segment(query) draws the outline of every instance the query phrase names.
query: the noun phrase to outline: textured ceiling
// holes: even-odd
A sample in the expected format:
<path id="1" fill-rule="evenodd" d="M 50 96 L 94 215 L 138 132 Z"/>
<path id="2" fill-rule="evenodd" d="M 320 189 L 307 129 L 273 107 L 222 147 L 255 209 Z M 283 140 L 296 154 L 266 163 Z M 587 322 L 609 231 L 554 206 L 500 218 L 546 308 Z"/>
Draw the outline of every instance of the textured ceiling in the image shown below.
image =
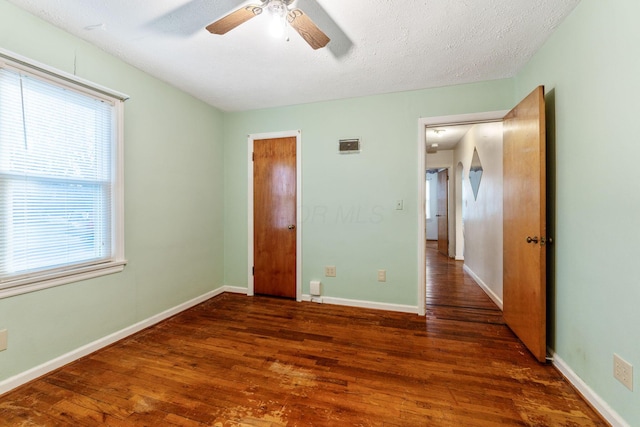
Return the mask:
<path id="1" fill-rule="evenodd" d="M 267 34 L 267 13 L 262 14 L 222 36 L 209 34 L 203 27 L 250 1 L 232 0 L 9 0 L 15 4 L 149 73 L 225 111 L 238 111 L 418 89 L 511 77 L 522 67 L 580 0 L 297 0 L 293 5 L 303 10 L 332 40 L 326 48 L 313 51 L 295 31 L 290 30 L 289 41 L 274 39 Z"/>

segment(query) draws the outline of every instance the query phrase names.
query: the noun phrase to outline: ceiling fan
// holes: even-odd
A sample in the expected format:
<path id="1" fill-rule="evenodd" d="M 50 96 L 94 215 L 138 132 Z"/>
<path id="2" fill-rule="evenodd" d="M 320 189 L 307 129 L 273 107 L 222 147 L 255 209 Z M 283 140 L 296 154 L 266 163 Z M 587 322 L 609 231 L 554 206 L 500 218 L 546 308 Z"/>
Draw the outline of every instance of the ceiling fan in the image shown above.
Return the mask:
<path id="1" fill-rule="evenodd" d="M 208 25 L 206 28 L 210 33 L 215 34 L 222 35 L 260 14 L 266 9 L 272 18 L 274 28 L 276 32 L 283 34 L 286 28 L 287 23 L 296 30 L 305 41 L 314 49 L 318 49 L 326 46 L 330 40 L 328 36 L 321 30 L 316 25 L 303 11 L 297 8 L 289 9 L 294 0 L 260 0 L 261 4 L 251 4 L 240 8 L 232 12 L 218 20 Z"/>

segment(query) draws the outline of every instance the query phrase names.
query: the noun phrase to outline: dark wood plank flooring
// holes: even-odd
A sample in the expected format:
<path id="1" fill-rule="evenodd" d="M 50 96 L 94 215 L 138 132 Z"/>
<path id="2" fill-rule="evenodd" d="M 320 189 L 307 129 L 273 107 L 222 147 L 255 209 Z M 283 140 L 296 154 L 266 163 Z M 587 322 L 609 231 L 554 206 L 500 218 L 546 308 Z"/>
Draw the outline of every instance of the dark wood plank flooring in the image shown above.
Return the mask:
<path id="1" fill-rule="evenodd" d="M 463 269 L 463 263 L 439 254 L 436 241 L 428 241 L 426 246 L 427 264 L 427 286 L 426 301 L 428 318 L 489 323 L 505 325 L 502 313 L 495 304 L 467 273 Z"/>
<path id="2" fill-rule="evenodd" d="M 269 426 L 588 426 L 605 425 L 552 366 L 538 364 L 502 322 L 500 311 L 462 271 L 461 264 L 429 252 L 428 318 L 415 315 L 229 294 L 221 295 L 142 332 L 121 341 L 0 397 L 0 425 L 19 426 Z"/>

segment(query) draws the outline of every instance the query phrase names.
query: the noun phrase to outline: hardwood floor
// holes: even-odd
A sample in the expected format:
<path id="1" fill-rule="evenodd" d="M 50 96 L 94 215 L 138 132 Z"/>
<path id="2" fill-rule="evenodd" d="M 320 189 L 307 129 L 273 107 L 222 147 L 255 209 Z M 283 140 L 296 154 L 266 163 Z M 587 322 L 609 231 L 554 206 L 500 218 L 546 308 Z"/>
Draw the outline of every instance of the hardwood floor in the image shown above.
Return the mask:
<path id="1" fill-rule="evenodd" d="M 0 397 L 0 425 L 18 426 L 257 426 L 261 427 L 290 426 L 592 426 L 605 425 L 552 366 L 538 364 L 502 322 L 500 312 L 471 279 L 463 274 L 461 264 L 429 252 L 428 318 L 415 315 L 229 294 L 224 294 Z"/>
<path id="2" fill-rule="evenodd" d="M 426 246 L 427 270 L 426 279 L 427 283 L 426 302 L 428 318 L 436 318 L 446 320 L 467 321 L 505 325 L 501 311 L 469 275 L 465 273 L 462 267 L 462 262 L 451 259 L 438 253 L 437 241 L 428 241 Z"/>

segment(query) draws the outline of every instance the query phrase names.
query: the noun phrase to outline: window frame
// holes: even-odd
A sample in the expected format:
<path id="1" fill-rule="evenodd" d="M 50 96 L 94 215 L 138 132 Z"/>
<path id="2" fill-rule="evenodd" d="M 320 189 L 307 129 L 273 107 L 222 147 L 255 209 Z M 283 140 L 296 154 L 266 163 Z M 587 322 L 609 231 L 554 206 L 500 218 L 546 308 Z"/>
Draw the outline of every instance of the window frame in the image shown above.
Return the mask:
<path id="1" fill-rule="evenodd" d="M 127 262 L 124 251 L 124 107 L 124 103 L 129 97 L 121 93 L 96 84 L 21 56 L 0 48 L 0 68 L 15 70 L 38 78 L 60 87 L 109 102 L 114 107 L 114 139 L 112 149 L 112 209 L 111 213 L 112 255 L 107 260 L 103 260 L 93 263 L 53 268 L 22 276 L 0 283 L 0 299 L 36 291 L 75 282 L 94 278 L 123 271 Z"/>

